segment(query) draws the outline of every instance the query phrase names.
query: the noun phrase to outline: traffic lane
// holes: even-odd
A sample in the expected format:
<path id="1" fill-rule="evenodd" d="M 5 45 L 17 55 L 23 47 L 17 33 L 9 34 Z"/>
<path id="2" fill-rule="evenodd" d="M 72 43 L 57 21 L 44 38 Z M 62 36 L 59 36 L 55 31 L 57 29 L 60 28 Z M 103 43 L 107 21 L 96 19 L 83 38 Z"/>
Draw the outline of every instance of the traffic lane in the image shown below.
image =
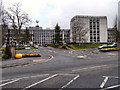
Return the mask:
<path id="1" fill-rule="evenodd" d="M 101 73 L 101 69 L 98 70 L 94 69 L 91 71 L 91 69 L 86 71 L 82 71 L 78 73 L 80 74 L 53 74 L 54 75 L 50 74 L 46 74 L 33 76 L 26 77 L 28 76 L 19 78 L 12 79 L 12 81 L 4 82 L 3 85 L 0 85 L 4 88 L 22 88 L 26 89 L 37 88 L 62 88 L 60 89 L 67 88 L 100 88 L 101 84 L 104 80 L 104 76 L 107 75 L 105 76 L 111 75 L 111 77 L 118 77 L 117 75 L 118 71 L 117 73 L 117 68 L 115 67 L 110 70 L 106 71 L 106 70 Z M 118 84 L 114 79 L 113 81 L 109 81 L 108 85 L 106 82 L 106 85 L 110 87 L 112 85 L 117 85 L 115 84 L 119 85 Z M 83 74 L 83 72 L 86 72 L 86 74 Z M 107 88 L 105 85 L 103 88 Z M 92 72 L 94 73 L 89 73 Z"/>
<path id="2" fill-rule="evenodd" d="M 91 70 L 86 73 L 85 72 L 81 72 L 81 74 L 79 71 L 79 73 L 80 77 L 73 83 L 69 86 L 66 88 L 76 88 L 74 87 L 79 88 L 102 88 L 100 87 L 104 80 L 104 76 L 113 76 L 118 77 L 118 67 L 115 67 L 110 70 L 105 70 L 101 72 L 99 68 L 99 70 L 94 70 L 96 71 L 92 70 L 92 71 Z M 120 83 L 118 83 L 118 79 L 113 79 L 112 81 L 110 80 L 111 81 L 107 80 L 110 82 L 106 82 L 105 86 L 103 88 L 109 87 L 113 85 L 119 85 Z M 91 71 L 92 73 L 90 73 Z M 83 74 L 84 73 L 86 74 Z"/>
<path id="3" fill-rule="evenodd" d="M 2 72 L 3 78 L 7 76 L 9 77 L 10 76 L 28 74 L 37 73 L 35 74 L 40 73 L 42 73 L 51 72 L 63 70 L 64 72 L 64 69 L 69 69 L 70 67 L 70 69 L 78 67 L 81 67 L 93 65 L 101 65 L 105 64 L 116 63 L 116 64 L 118 63 L 117 58 L 114 57 L 102 59 L 79 59 L 75 58 L 71 57 L 73 58 L 67 56 L 63 56 L 56 54 L 56 57 L 55 57 L 50 61 L 44 63 L 40 63 L 33 65 L 23 67 L 19 67 L 13 68 L 3 69 Z"/>

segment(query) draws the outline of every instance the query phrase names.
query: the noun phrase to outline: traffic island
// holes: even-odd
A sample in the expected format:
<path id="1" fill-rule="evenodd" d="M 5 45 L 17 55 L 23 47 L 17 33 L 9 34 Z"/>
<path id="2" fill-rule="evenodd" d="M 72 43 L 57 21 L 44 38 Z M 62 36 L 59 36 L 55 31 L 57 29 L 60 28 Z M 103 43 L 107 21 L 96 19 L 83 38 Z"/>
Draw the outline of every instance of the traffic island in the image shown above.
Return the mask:
<path id="1" fill-rule="evenodd" d="M 52 59 L 54 57 L 51 55 L 46 55 L 42 54 L 38 57 L 29 57 L 16 59 L 12 59 L 12 58 L 8 60 L 6 60 L 0 61 L 2 64 L 1 63 L 0 68 L 5 69 L 9 68 L 18 67 L 26 66 L 35 64 L 40 63 L 46 62 Z M 19 55 L 19 57 L 20 57 L 20 56 Z"/>
<path id="2" fill-rule="evenodd" d="M 41 55 L 36 53 L 27 53 L 25 54 L 17 54 L 15 55 L 15 59 L 17 59 L 29 57 L 41 57 Z"/>

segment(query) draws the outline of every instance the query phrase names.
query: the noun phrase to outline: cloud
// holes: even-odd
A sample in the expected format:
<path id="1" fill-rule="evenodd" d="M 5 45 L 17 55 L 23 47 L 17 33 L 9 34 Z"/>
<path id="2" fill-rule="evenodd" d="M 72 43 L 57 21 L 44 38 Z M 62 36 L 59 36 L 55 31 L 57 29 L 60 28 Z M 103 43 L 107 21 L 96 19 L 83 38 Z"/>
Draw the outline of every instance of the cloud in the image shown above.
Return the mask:
<path id="1" fill-rule="evenodd" d="M 35 25 L 35 21 L 38 20 L 39 20 L 40 23 L 38 24 L 41 26 L 43 26 L 43 28 L 50 27 L 50 28 L 54 28 L 57 23 L 62 27 L 60 28 L 70 28 L 70 21 L 73 16 L 78 15 L 85 15 L 102 16 L 107 16 L 108 18 L 108 26 L 111 27 L 112 27 L 114 18 L 115 18 L 115 14 L 117 13 L 117 4 L 119 0 L 4 0 L 5 4 L 9 6 L 12 3 L 18 2 L 22 3 L 23 7 L 22 7 L 24 11 L 26 11 L 29 15 L 33 22 L 32 26 L 33 25 Z"/>

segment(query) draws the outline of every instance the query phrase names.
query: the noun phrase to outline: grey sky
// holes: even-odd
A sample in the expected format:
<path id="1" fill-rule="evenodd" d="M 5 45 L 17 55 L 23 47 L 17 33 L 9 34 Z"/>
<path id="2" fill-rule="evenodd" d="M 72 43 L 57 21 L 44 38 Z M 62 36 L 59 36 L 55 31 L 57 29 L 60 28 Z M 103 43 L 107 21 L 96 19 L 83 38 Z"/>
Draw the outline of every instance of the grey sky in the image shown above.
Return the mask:
<path id="1" fill-rule="evenodd" d="M 39 25 L 45 28 L 49 27 L 50 28 L 54 28 L 57 22 L 61 27 L 62 28 L 70 28 L 70 21 L 73 16 L 78 15 L 85 15 L 102 16 L 107 16 L 108 18 L 108 27 L 112 27 L 113 26 L 113 22 L 115 18 L 115 15 L 117 15 L 118 5 L 118 1 L 120 1 L 120 0 L 3 0 L 5 7 L 12 6 L 12 4 L 14 4 L 20 2 L 22 4 L 22 8 L 25 12 L 29 14 L 29 18 L 30 17 L 32 21 L 31 25 L 34 26 L 36 25 L 35 21 L 38 20 L 39 20 Z"/>

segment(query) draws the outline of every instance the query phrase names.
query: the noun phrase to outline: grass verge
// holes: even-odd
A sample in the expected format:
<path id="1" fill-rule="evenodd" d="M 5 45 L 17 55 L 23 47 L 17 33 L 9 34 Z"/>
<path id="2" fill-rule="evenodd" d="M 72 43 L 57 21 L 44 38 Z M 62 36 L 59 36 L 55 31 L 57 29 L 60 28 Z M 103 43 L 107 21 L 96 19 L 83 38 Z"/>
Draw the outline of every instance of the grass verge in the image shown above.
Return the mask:
<path id="1" fill-rule="evenodd" d="M 70 48 L 75 49 L 84 49 L 95 48 L 99 48 L 97 47 L 103 45 L 101 44 L 82 44 L 80 45 L 76 44 L 74 45 L 70 45 Z"/>

